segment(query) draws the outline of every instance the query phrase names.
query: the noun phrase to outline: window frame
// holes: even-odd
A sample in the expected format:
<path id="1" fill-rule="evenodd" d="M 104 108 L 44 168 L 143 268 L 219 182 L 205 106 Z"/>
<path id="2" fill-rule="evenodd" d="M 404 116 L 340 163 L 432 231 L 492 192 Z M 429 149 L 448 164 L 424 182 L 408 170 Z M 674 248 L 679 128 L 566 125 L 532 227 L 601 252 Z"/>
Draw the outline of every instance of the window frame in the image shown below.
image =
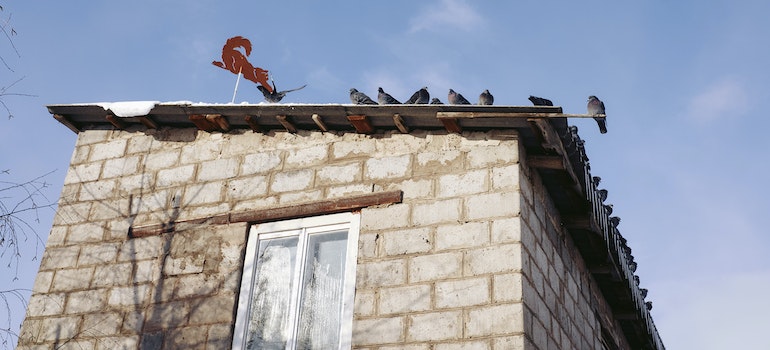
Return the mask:
<path id="1" fill-rule="evenodd" d="M 347 229 L 347 235 L 344 279 L 342 290 L 342 310 L 339 334 L 339 349 L 350 349 L 352 342 L 352 328 L 358 246 L 358 240 L 360 228 L 360 212 L 346 212 L 315 216 L 271 222 L 255 224 L 250 227 L 248 236 L 240 286 L 233 337 L 232 349 L 246 349 L 248 322 L 257 268 L 257 255 L 261 238 L 265 239 L 300 236 L 297 248 L 298 253 L 307 246 L 307 238 L 310 234 L 335 230 Z M 297 322 L 290 324 L 291 334 L 288 343 L 296 346 Z M 292 307 L 294 312 L 289 318 L 296 320 L 300 312 L 300 307 Z M 300 288 L 293 288 L 291 304 L 297 303 L 296 295 Z M 297 260 L 297 266 L 304 265 L 304 261 Z"/>

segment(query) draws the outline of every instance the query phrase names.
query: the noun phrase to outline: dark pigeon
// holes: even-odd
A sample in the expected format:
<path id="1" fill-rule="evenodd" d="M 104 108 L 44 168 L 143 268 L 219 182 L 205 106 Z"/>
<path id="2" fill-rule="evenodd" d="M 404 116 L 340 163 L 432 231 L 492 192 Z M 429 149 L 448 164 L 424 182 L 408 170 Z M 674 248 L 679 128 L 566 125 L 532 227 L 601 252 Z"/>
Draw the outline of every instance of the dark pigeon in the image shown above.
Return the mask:
<path id="1" fill-rule="evenodd" d="M 597 193 L 601 202 L 607 201 L 606 200 L 608 196 L 608 190 L 604 189 L 601 189 L 597 191 Z"/>
<path id="2" fill-rule="evenodd" d="M 646 301 L 648 302 L 645 302 L 646 309 L 649 311 L 652 310 L 653 306 L 652 302 L 650 301 Z"/>
<path id="3" fill-rule="evenodd" d="M 424 87 L 414 93 L 404 104 L 426 104 L 430 101 L 430 96 L 427 90 L 427 87 Z"/>
<path id="4" fill-rule="evenodd" d="M 604 115 L 606 114 L 605 109 L 604 103 L 595 96 L 591 95 L 593 96 L 589 96 L 588 101 L 587 110 L 589 115 L 595 115 L 599 114 Z M 594 117 L 594 118 L 598 124 L 601 133 L 607 133 L 606 122 L 606 117 Z"/>
<path id="5" fill-rule="evenodd" d="M 648 289 L 642 288 L 641 287 L 640 291 L 643 298 L 647 298 L 646 297 L 648 293 Z"/>
<path id="6" fill-rule="evenodd" d="M 493 95 L 490 93 L 488 89 L 482 92 L 479 97 L 478 104 L 479 105 L 493 105 L 494 99 Z"/>
<path id="7" fill-rule="evenodd" d="M 273 88 L 272 92 L 268 91 L 268 89 L 261 85 L 257 85 L 257 87 L 262 93 L 266 101 L 272 103 L 276 103 L 280 102 L 285 95 L 290 92 L 300 90 L 307 86 L 305 85 L 298 88 L 287 90 L 282 91 L 278 91 L 273 80 L 272 84 Z"/>
<path id="8" fill-rule="evenodd" d="M 594 176 L 593 175 L 592 180 L 595 186 L 598 186 L 601 181 L 601 177 L 597 176 Z"/>
<path id="9" fill-rule="evenodd" d="M 444 103 L 439 100 L 439 99 L 434 97 L 434 98 L 431 99 L 430 104 L 437 105 L 441 105 Z"/>
<path id="10" fill-rule="evenodd" d="M 613 227 L 617 227 L 621 221 L 621 219 L 619 217 L 615 216 L 609 218 L 610 222 L 613 226 Z"/>
<path id="11" fill-rule="evenodd" d="M 460 94 L 456 92 L 452 89 L 450 89 L 448 95 L 448 100 L 449 104 L 459 104 L 470 105 L 470 102 L 466 99 Z"/>
<path id="12" fill-rule="evenodd" d="M 552 101 L 547 99 L 530 95 L 528 99 L 536 106 L 553 106 L 553 105 Z"/>
<path id="13" fill-rule="evenodd" d="M 365 104 L 375 105 L 378 103 L 374 101 L 364 93 L 360 92 L 354 88 L 350 88 L 350 99 L 353 104 L 358 104 L 356 105 Z"/>
<path id="14" fill-rule="evenodd" d="M 378 101 L 380 105 L 391 104 L 401 104 L 400 102 L 387 93 L 380 87 L 378 89 Z"/>

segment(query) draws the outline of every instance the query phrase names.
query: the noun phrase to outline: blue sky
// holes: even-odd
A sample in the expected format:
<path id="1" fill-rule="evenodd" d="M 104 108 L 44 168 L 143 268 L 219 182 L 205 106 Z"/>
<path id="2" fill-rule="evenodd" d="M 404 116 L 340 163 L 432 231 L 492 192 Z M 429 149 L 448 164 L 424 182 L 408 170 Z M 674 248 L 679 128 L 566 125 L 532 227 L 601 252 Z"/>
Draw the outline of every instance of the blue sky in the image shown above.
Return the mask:
<path id="1" fill-rule="evenodd" d="M 769 348 L 770 302 L 766 296 L 770 283 L 769 235 L 763 219 L 770 213 L 769 159 L 766 139 L 770 124 L 760 107 L 770 96 L 770 47 L 764 39 L 770 31 L 770 1 L 649 1 L 645 2 L 573 1 L 512 1 L 506 2 L 449 0 L 356 2 L 332 1 L 88 1 L 48 2 L 3 0 L 2 19 L 9 20 L 19 34 L 13 38 L 22 58 L 15 57 L 3 40 L 2 53 L 15 72 L 0 69 L 0 87 L 25 77 L 12 91 L 37 97 L 4 97 L 15 118 L 0 118 L 0 168 L 12 170 L 0 179 L 21 181 L 51 171 L 49 197 L 56 201 L 77 136 L 51 118 L 45 104 L 141 100 L 229 103 L 236 76 L 210 64 L 219 58 L 225 39 L 239 34 L 257 45 L 249 61 L 270 71 L 280 90 L 309 84 L 284 98 L 285 103 L 347 103 L 351 86 L 374 96 L 379 85 L 402 101 L 422 85 L 443 101 L 451 87 L 474 102 L 481 91 L 489 88 L 500 105 L 528 105 L 529 94 L 550 98 L 567 113 L 584 113 L 587 95 L 598 95 L 607 105 L 609 133 L 602 135 L 592 120 L 573 120 L 586 144 L 593 174 L 599 176 L 622 223 L 619 227 L 633 249 L 642 283 L 654 305 L 652 312 L 664 343 L 671 349 Z M 28 252 L 20 281 L 5 283 L 12 271 L 1 271 L 0 284 L 29 289 L 38 264 Z M 262 102 L 253 84 L 242 82 L 235 102 Z M 53 215 L 49 210 L 36 228 L 47 236 Z"/>

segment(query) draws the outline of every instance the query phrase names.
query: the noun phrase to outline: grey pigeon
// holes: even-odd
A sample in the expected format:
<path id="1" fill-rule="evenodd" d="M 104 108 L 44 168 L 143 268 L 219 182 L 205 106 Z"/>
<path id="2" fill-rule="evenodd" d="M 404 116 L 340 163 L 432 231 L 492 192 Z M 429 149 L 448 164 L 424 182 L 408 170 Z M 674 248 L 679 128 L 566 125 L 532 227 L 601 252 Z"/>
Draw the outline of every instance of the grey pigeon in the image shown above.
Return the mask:
<path id="1" fill-rule="evenodd" d="M 530 95 L 528 99 L 536 106 L 553 106 L 553 104 L 550 100 L 543 98 Z"/>
<path id="2" fill-rule="evenodd" d="M 648 289 L 642 288 L 641 287 L 640 291 L 643 298 L 647 298 L 646 297 L 648 293 Z"/>
<path id="3" fill-rule="evenodd" d="M 608 204 L 610 205 L 603 205 L 607 213 L 607 215 L 611 215 L 613 211 L 613 204 Z"/>
<path id="4" fill-rule="evenodd" d="M 431 99 L 430 104 L 437 105 L 441 105 L 444 103 L 439 100 L 439 99 L 434 97 L 434 98 Z"/>
<path id="5" fill-rule="evenodd" d="M 287 90 L 282 91 L 278 91 L 274 82 L 272 82 L 273 88 L 272 94 L 268 89 L 261 85 L 257 85 L 257 87 L 262 93 L 266 101 L 272 103 L 276 103 L 280 102 L 285 95 L 290 92 L 300 90 L 307 86 L 305 85 L 298 88 Z"/>
<path id="6" fill-rule="evenodd" d="M 493 96 L 489 91 L 488 89 L 482 92 L 479 97 L 478 104 L 479 105 L 492 105 L 494 101 L 494 97 Z"/>
<path id="7" fill-rule="evenodd" d="M 597 193 L 601 202 L 607 201 L 606 200 L 608 196 L 608 190 L 604 189 L 601 189 L 597 191 Z"/>
<path id="8" fill-rule="evenodd" d="M 449 104 L 459 104 L 470 105 L 470 102 L 466 99 L 460 94 L 456 92 L 452 89 L 450 89 L 448 95 L 448 100 Z"/>
<path id="9" fill-rule="evenodd" d="M 391 104 L 401 104 L 401 103 L 383 90 L 380 86 L 378 89 L 378 101 L 380 105 Z"/>
<path id="10" fill-rule="evenodd" d="M 648 302 L 645 302 L 646 309 L 649 311 L 652 310 L 653 306 L 652 302 L 650 301 L 646 301 Z"/>
<path id="11" fill-rule="evenodd" d="M 430 101 L 430 96 L 427 90 L 427 87 L 422 87 L 422 88 L 414 93 L 404 104 L 426 104 Z"/>
<path id="12" fill-rule="evenodd" d="M 378 103 L 374 101 L 370 98 L 370 97 L 354 88 L 350 88 L 350 99 L 353 104 L 358 104 L 356 105 L 365 104 L 375 105 Z"/>
<path id="13" fill-rule="evenodd" d="M 593 175 L 592 180 L 595 186 L 598 186 L 601 181 L 601 177 L 597 176 L 594 176 Z"/>
<path id="14" fill-rule="evenodd" d="M 595 115 L 599 114 L 604 115 L 606 114 L 605 107 L 604 103 L 595 96 L 591 95 L 588 99 L 587 110 L 589 115 Z M 594 117 L 594 118 L 598 124 L 601 133 L 607 133 L 606 122 L 606 117 Z"/>
<path id="15" fill-rule="evenodd" d="M 621 219 L 619 217 L 615 216 L 609 218 L 610 222 L 613 226 L 613 227 L 617 227 L 621 221 Z"/>

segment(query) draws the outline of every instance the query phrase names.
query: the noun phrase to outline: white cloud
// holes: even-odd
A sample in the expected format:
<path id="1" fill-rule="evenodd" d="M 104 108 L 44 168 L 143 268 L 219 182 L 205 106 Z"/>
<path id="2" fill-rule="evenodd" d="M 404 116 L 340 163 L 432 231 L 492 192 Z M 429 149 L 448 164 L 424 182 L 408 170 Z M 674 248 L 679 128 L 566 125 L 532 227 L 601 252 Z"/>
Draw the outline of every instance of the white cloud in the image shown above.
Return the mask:
<path id="1" fill-rule="evenodd" d="M 742 82 L 734 78 L 727 77 L 715 82 L 710 85 L 703 91 L 691 99 L 688 108 L 687 118 L 700 122 L 711 122 L 718 119 L 728 117 L 733 117 L 744 113 L 748 108 L 747 104 L 749 100 L 746 91 Z"/>
<path id="2" fill-rule="evenodd" d="M 416 17 L 411 20 L 411 26 L 409 31 L 412 33 L 424 30 L 434 31 L 444 27 L 457 28 L 466 31 L 470 31 L 484 23 L 483 19 L 472 7 L 462 0 L 441 0 L 438 4 L 426 8 Z"/>

